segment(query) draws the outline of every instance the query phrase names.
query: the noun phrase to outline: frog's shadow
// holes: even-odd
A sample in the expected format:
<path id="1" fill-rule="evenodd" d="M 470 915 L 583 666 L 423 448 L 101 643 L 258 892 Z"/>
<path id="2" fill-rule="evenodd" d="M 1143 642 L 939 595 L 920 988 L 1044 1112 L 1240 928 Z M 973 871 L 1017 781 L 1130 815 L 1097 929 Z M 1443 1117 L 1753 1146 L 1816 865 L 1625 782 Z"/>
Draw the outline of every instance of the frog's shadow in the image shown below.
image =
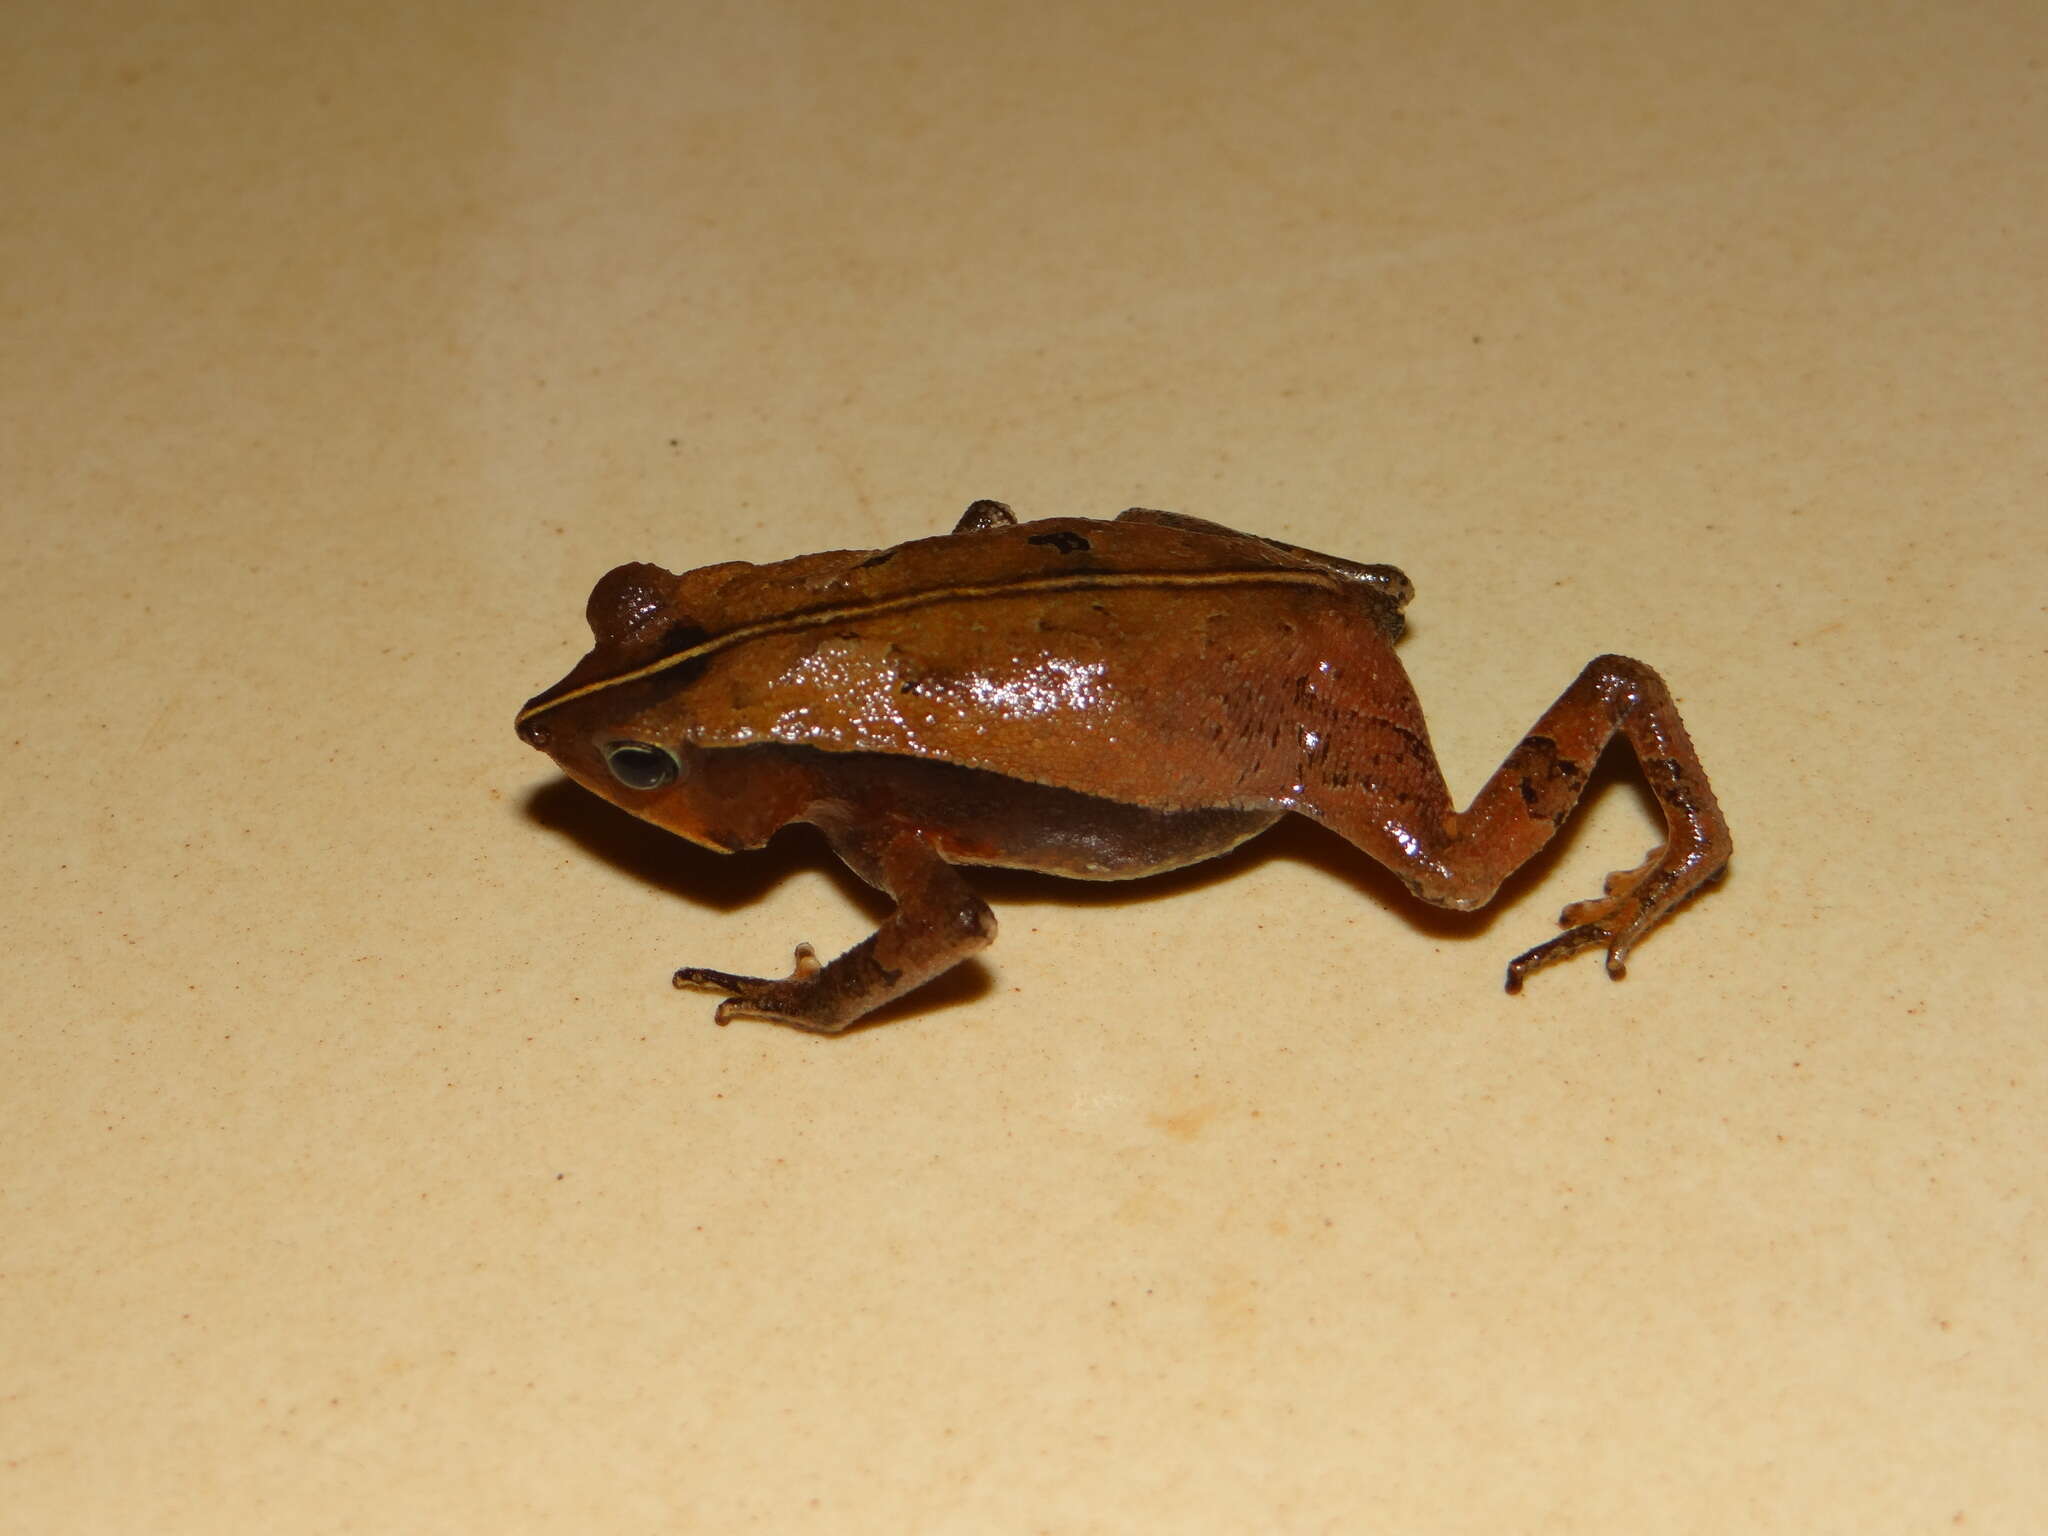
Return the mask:
<path id="1" fill-rule="evenodd" d="M 1598 806 L 1625 781 L 1654 826 L 1659 818 L 1654 798 L 1621 752 L 1604 754 L 1571 818 L 1549 845 L 1507 879 L 1487 908 L 1470 914 L 1443 910 L 1417 901 L 1393 873 L 1338 836 L 1298 816 L 1285 816 L 1276 826 L 1226 855 L 1186 868 L 1127 881 L 1091 882 L 1016 870 L 977 867 L 967 872 L 973 886 L 1000 915 L 1008 903 L 1046 903 L 1078 907 L 1117 906 L 1159 900 L 1207 888 L 1275 860 L 1291 860 L 1351 886 L 1361 897 L 1393 909 L 1429 938 L 1465 942 L 1487 936 L 1500 915 L 1551 877 Z M 726 913 L 752 904 L 781 882 L 803 871 L 824 872 L 848 900 L 878 923 L 892 908 L 888 899 L 854 875 L 810 826 L 786 827 L 763 848 L 738 856 L 716 853 L 685 841 L 560 778 L 541 785 L 528 796 L 524 809 L 530 820 L 634 877 L 703 908 Z M 862 1024 L 969 1003 L 992 989 L 989 972 L 979 961 L 969 961 L 865 1019 Z M 1593 891 L 1572 891 L 1557 904 L 1591 895 Z"/>

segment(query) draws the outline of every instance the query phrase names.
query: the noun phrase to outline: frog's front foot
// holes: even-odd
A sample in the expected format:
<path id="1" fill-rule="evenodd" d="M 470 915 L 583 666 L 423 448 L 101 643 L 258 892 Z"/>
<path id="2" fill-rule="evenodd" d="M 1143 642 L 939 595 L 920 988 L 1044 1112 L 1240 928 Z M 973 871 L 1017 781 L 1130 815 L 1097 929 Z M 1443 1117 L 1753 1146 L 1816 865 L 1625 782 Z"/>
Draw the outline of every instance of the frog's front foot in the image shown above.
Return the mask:
<path id="1" fill-rule="evenodd" d="M 722 1027 L 739 1018 L 778 1022 L 814 1030 L 824 1028 L 807 1015 L 807 1005 L 816 990 L 813 980 L 823 968 L 812 945 L 801 942 L 796 946 L 792 974 L 782 979 L 743 976 L 702 967 L 684 967 L 674 972 L 673 985 L 678 989 L 693 989 L 728 993 L 715 1012 L 714 1021 Z"/>
<path id="2" fill-rule="evenodd" d="M 1607 948 L 1606 971 L 1612 980 L 1625 977 L 1627 955 L 1641 935 L 1691 894 L 1719 879 L 1725 871 L 1725 854 L 1721 866 L 1701 877 L 1693 866 L 1699 856 L 1667 865 L 1662 848 L 1658 848 L 1638 867 L 1608 875 L 1602 896 L 1566 906 L 1558 920 L 1568 931 L 1515 957 L 1506 970 L 1506 991 L 1517 994 L 1529 973 L 1602 944 Z"/>

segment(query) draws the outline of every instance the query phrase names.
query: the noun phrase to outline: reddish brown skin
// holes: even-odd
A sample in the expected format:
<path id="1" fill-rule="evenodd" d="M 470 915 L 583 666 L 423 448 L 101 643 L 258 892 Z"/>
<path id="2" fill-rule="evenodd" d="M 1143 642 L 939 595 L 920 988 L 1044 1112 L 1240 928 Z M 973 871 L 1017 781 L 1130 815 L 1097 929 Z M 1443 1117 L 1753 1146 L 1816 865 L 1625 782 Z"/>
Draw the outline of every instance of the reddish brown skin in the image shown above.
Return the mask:
<path id="1" fill-rule="evenodd" d="M 1612 654 L 1590 662 L 1462 811 L 1453 807 L 1412 688 L 1393 650 L 1410 585 L 1392 567 L 1360 565 L 1175 514 L 1133 508 L 1114 520 L 1056 519 L 1019 524 L 1001 503 L 977 502 L 951 534 L 877 551 L 836 551 L 763 566 L 732 563 L 675 575 L 650 565 L 620 566 L 597 583 L 587 613 L 596 645 L 568 676 L 521 709 L 518 732 L 586 787 L 689 840 L 724 851 L 755 847 L 793 821 L 816 824 L 851 868 L 897 903 L 875 935 L 826 965 L 802 944 L 790 977 L 757 978 L 686 966 L 675 984 L 727 993 L 716 1018 L 759 1018 L 832 1034 L 988 945 L 996 924 L 957 866 L 997 864 L 1099 880 L 1146 875 L 1223 853 L 1291 811 L 1328 826 L 1396 873 L 1421 900 L 1468 911 L 1546 844 L 1580 798 L 1592 765 L 1615 734 L 1626 738 L 1666 818 L 1667 838 L 1638 868 L 1609 877 L 1604 895 L 1565 909 L 1565 933 L 1510 963 L 1508 990 L 1539 966 L 1600 945 L 1616 979 L 1640 935 L 1725 869 L 1732 843 L 1669 691 L 1649 666 Z"/>

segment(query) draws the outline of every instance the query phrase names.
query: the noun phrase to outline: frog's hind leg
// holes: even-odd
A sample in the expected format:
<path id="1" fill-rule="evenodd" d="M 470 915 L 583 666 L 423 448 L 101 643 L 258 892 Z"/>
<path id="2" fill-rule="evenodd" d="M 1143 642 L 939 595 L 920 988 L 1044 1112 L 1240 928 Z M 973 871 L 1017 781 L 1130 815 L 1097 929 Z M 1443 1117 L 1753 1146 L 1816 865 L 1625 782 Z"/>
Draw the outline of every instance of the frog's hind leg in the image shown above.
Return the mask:
<path id="1" fill-rule="evenodd" d="M 1412 786 L 1322 784 L 1306 811 L 1389 865 L 1421 899 L 1463 911 L 1485 905 L 1505 879 L 1546 845 L 1582 797 L 1592 766 L 1615 735 L 1625 736 L 1665 816 L 1666 838 L 1638 867 L 1609 876 L 1603 896 L 1569 905 L 1560 919 L 1569 931 L 1518 956 L 1508 967 L 1507 989 L 1516 992 L 1529 972 L 1590 947 L 1606 945 L 1608 974 L 1620 978 L 1631 946 L 1678 904 L 1722 873 L 1731 852 L 1729 831 L 1670 693 L 1655 670 L 1631 658 L 1607 654 L 1590 663 L 1506 758 L 1464 811 L 1452 813 L 1427 741 L 1416 737 L 1406 770 Z"/>

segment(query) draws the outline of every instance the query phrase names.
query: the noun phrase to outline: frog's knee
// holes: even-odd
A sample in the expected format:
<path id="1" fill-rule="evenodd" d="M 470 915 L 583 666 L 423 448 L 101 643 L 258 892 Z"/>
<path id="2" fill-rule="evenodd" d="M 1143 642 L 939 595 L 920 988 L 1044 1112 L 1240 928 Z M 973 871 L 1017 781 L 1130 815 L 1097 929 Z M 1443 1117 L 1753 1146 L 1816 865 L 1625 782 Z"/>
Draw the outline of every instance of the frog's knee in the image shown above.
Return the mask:
<path id="1" fill-rule="evenodd" d="M 1629 656 L 1609 652 L 1596 657 L 1581 672 L 1580 686 L 1588 687 L 1611 709 L 1624 713 L 1647 699 L 1668 697 L 1668 690 L 1661 676 L 1649 665 Z"/>

